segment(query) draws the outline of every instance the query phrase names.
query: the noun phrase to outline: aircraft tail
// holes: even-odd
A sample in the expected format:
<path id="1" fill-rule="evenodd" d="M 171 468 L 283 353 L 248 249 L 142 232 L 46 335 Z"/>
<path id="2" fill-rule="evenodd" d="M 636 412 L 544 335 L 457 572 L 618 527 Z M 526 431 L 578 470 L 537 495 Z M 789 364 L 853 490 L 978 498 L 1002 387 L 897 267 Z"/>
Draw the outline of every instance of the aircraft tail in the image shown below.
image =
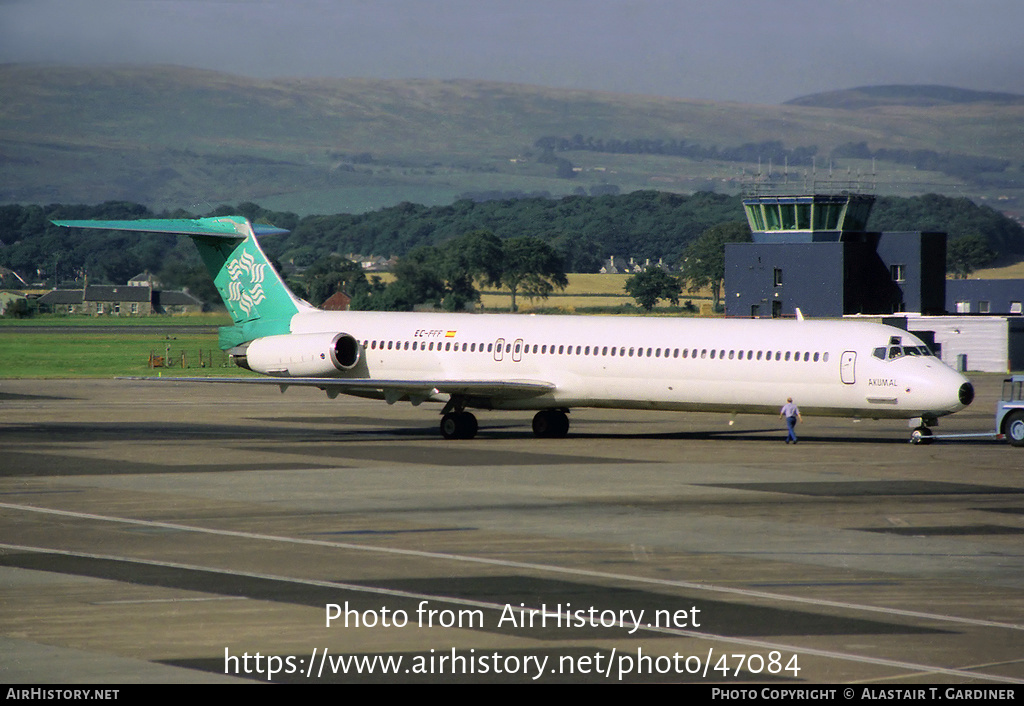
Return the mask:
<path id="1" fill-rule="evenodd" d="M 287 231 L 269 226 L 254 226 L 243 216 L 228 216 L 196 219 L 149 219 L 125 221 L 73 220 L 52 221 L 59 226 L 190 235 L 193 240 L 235 325 L 220 328 L 220 348 L 226 349 L 260 337 L 290 332 L 290 321 L 297 312 L 314 309 L 311 305 L 295 296 L 287 287 L 260 247 L 255 235 L 283 233 Z"/>

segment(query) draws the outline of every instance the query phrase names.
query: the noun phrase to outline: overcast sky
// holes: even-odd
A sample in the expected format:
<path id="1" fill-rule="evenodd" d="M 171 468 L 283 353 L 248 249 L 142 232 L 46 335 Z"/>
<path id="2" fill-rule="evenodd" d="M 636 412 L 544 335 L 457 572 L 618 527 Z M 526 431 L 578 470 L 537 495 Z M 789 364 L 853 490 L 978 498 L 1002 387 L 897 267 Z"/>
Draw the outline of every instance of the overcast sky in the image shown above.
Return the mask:
<path id="1" fill-rule="evenodd" d="M 212 69 L 258 77 L 472 78 L 687 98 L 774 103 L 815 92 L 878 84 L 939 84 L 1024 94 L 1024 2 L 1018 0 L 123 0 L 0 0 L 0 62 L 165 63 Z"/>

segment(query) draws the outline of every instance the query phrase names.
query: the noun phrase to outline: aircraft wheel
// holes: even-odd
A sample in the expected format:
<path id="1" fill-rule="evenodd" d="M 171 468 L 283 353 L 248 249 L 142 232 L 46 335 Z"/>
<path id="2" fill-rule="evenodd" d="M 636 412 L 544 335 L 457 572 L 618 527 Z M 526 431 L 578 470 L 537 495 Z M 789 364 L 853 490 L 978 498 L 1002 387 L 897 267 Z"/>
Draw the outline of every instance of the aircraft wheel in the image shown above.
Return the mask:
<path id="1" fill-rule="evenodd" d="M 569 428 L 569 422 L 567 414 L 559 410 L 542 410 L 535 415 L 532 425 L 535 436 L 542 438 L 558 438 L 566 436 Z"/>
<path id="2" fill-rule="evenodd" d="M 911 436 L 911 443 L 918 445 L 923 445 L 930 444 L 933 442 L 931 429 L 925 426 L 921 426 L 914 429 Z"/>
<path id="3" fill-rule="evenodd" d="M 1008 441 L 1012 446 L 1019 447 L 1024 447 L 1024 412 L 1017 411 L 1009 414 L 1007 420 L 1004 425 L 1005 435 Z"/>
<path id="4" fill-rule="evenodd" d="M 475 415 L 469 412 L 463 412 L 459 414 L 462 435 L 459 438 L 468 439 L 474 438 L 478 430 L 478 423 Z"/>
<path id="5" fill-rule="evenodd" d="M 443 438 L 451 440 L 454 439 L 468 439 L 472 438 L 476 435 L 478 428 L 478 424 L 474 414 L 467 412 L 446 413 L 442 418 L 440 425 L 440 431 Z"/>

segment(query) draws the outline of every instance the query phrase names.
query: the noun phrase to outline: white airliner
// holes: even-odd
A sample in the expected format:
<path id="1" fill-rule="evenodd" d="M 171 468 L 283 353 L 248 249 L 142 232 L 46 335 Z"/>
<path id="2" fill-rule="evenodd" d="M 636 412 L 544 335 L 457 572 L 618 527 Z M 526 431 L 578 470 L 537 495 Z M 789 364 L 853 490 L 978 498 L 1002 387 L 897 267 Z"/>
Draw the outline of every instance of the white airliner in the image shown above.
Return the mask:
<path id="1" fill-rule="evenodd" d="M 220 330 L 220 343 L 239 365 L 271 378 L 187 378 L 194 381 L 317 387 L 332 398 L 342 394 L 416 404 L 442 403 L 440 431 L 446 439 L 471 438 L 477 433 L 477 419 L 467 409 L 537 410 L 532 426 L 536 436 L 564 436 L 569 429 L 568 411 L 577 407 L 687 411 L 778 415 L 781 405 L 791 396 L 805 415 L 909 419 L 921 441 L 939 418 L 971 404 L 974 394 L 970 381 L 938 360 L 919 339 L 905 331 L 880 324 L 852 321 L 768 320 L 422 313 L 325 312 L 294 296 L 274 270 L 257 242 L 257 234 L 285 232 L 271 227 L 253 226 L 242 216 L 198 219 L 119 221 L 53 221 L 62 226 L 187 234 L 193 238 L 235 323 Z"/>

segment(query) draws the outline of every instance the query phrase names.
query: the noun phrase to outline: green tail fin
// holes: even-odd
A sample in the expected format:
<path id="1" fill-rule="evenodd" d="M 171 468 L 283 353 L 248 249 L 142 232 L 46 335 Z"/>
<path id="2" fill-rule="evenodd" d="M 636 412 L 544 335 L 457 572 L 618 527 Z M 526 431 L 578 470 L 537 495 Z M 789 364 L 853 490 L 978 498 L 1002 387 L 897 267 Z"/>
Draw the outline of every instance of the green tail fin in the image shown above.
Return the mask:
<path id="1" fill-rule="evenodd" d="M 191 236 L 235 325 L 220 328 L 220 346 L 225 349 L 260 337 L 290 332 L 290 318 L 300 311 L 313 308 L 289 290 L 262 250 L 256 238 L 256 233 L 285 233 L 280 229 L 263 226 L 254 227 L 246 218 L 238 216 L 194 219 L 149 219 L 129 221 L 72 220 L 52 221 L 59 226 L 114 230 L 183 234 Z"/>

